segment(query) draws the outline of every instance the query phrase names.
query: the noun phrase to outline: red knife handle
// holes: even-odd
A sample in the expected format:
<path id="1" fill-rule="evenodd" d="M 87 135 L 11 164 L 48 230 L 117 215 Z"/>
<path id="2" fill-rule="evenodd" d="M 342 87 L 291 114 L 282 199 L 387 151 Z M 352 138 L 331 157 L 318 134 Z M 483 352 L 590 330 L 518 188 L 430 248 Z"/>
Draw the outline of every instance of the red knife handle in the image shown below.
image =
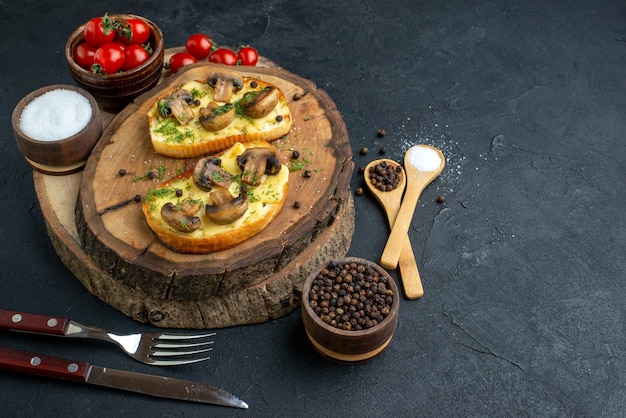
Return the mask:
<path id="1" fill-rule="evenodd" d="M 3 329 L 55 335 L 64 336 L 69 323 L 69 319 L 29 313 L 0 309 L 0 329 Z"/>
<path id="2" fill-rule="evenodd" d="M 86 382 L 91 367 L 89 363 L 83 362 L 79 362 L 17 350 L 0 347 L 0 369 L 16 372 L 83 382 Z"/>

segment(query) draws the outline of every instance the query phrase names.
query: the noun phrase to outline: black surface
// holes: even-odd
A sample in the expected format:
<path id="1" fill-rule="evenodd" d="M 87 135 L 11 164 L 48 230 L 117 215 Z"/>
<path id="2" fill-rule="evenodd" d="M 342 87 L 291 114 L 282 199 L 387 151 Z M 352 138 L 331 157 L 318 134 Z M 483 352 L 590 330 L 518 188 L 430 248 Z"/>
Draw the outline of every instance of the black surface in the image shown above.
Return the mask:
<path id="1" fill-rule="evenodd" d="M 2 135 L 0 251 L 0 306 L 64 316 L 121 332 L 152 329 L 134 322 L 89 294 L 60 261 L 49 241 L 33 187 L 32 172 L 17 149 L 10 128 L 10 114 L 20 98 L 36 88 L 53 83 L 73 83 L 62 53 L 70 31 L 91 17 L 108 12 L 130 12 L 151 18 L 163 29 L 167 47 L 182 45 L 188 35 L 202 30 L 224 45 L 250 44 L 288 70 L 313 81 L 334 99 L 347 125 L 357 167 L 379 157 L 378 148 L 386 145 L 388 158 L 400 160 L 410 144 L 425 143 L 439 147 L 449 160 L 444 173 L 422 194 L 410 232 L 426 292 L 422 300 L 402 301 L 400 322 L 393 342 L 380 358 L 366 365 L 344 366 L 323 361 L 306 342 L 298 310 L 284 318 L 263 324 L 219 330 L 212 361 L 201 365 L 164 369 L 141 365 L 107 344 L 0 333 L 0 344 L 93 362 L 99 365 L 200 381 L 229 390 L 251 405 L 248 411 L 160 400 L 53 380 L 0 373 L 0 414 L 8 416 L 544 416 L 608 417 L 626 416 L 626 268 L 625 180 L 626 176 L 626 3 L 622 1 L 519 2 L 501 1 L 328 1 L 203 2 L 42 0 L 37 2 L 3 2 L 0 29 Z M 388 231 L 384 214 L 368 193 L 356 197 L 357 228 L 349 254 L 378 261 Z M 355 173 L 351 187 L 363 186 L 360 177 Z M 375 136 L 379 127 L 387 131 L 385 138 Z M 358 153 L 363 145 L 371 150 L 365 157 Z M 439 194 L 447 196 L 444 204 L 435 203 Z"/>

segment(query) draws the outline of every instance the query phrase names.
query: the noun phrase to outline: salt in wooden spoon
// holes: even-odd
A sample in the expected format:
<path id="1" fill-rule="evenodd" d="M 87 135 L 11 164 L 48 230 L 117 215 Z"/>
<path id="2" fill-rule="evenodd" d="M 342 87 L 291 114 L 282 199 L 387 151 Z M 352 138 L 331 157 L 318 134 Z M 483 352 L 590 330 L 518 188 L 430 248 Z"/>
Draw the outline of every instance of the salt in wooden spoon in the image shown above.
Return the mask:
<path id="1" fill-rule="evenodd" d="M 391 270 L 397 268 L 400 253 L 410 226 L 416 205 L 422 192 L 442 171 L 445 165 L 445 157 L 439 149 L 428 145 L 420 144 L 407 149 L 404 159 L 404 165 L 407 178 L 407 186 L 405 195 L 381 258 L 380 265 Z"/>
<path id="2" fill-rule="evenodd" d="M 406 175 L 401 165 L 392 160 L 386 159 L 380 159 L 371 162 L 366 166 L 364 174 L 365 182 L 370 191 L 382 206 L 386 213 L 390 227 L 393 227 L 399 211 L 406 184 Z M 408 234 L 407 234 L 401 249 L 398 263 L 405 295 L 407 299 L 414 299 L 421 298 L 424 292 L 418 269 Z M 400 167 L 401 178 L 397 186 L 393 190 L 384 191 L 377 188 L 372 182 L 370 178 L 370 169 L 381 163 L 384 163 L 393 167 Z"/>

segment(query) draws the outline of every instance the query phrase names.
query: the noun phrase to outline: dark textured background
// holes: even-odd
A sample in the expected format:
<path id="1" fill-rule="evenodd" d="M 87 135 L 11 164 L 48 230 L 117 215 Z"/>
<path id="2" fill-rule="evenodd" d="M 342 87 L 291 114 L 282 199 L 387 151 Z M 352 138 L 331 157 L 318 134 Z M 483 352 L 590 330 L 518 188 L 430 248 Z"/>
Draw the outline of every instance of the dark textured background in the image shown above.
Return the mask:
<path id="1" fill-rule="evenodd" d="M 611 417 L 626 416 L 626 227 L 625 220 L 626 140 L 626 1 L 373 1 L 132 1 L 84 1 L 52 0 L 11 2 L 0 1 L 1 112 L 0 220 L 0 306 L 66 316 L 85 323 L 122 331 L 147 330 L 151 327 L 135 323 L 89 294 L 59 260 L 49 241 L 33 187 L 32 173 L 16 147 L 9 124 L 13 107 L 27 92 L 52 83 L 73 83 L 64 61 L 64 42 L 75 27 L 104 12 L 130 12 L 148 17 L 162 27 L 167 47 L 181 46 L 188 35 L 202 30 L 225 45 L 252 44 L 265 56 L 292 72 L 312 80 L 334 99 L 347 125 L 357 167 L 377 158 L 379 146 L 387 146 L 387 157 L 402 161 L 403 152 L 416 142 L 438 146 L 449 160 L 443 173 L 422 195 L 410 232 L 426 293 L 420 301 L 402 300 L 400 323 L 392 343 L 380 358 L 366 365 L 344 366 L 323 361 L 307 344 L 298 312 L 264 324 L 219 330 L 212 361 L 199 365 L 156 370 L 125 357 L 113 346 L 87 341 L 70 341 L 0 332 L 0 344 L 89 361 L 100 365 L 195 380 L 229 389 L 251 405 L 248 411 L 162 400 L 59 381 L 0 373 L 0 404 L 7 416 L 462 416 L 548 416 Z M 379 260 L 388 230 L 384 214 L 370 195 L 356 196 L 357 224 L 350 255 Z M 446 195 L 446 204 L 436 204 L 438 194 Z M 372 150 L 367 156 L 358 154 L 363 145 Z M 356 172 L 351 187 L 363 185 Z M 380 127 L 388 132 L 383 139 L 375 135 Z"/>

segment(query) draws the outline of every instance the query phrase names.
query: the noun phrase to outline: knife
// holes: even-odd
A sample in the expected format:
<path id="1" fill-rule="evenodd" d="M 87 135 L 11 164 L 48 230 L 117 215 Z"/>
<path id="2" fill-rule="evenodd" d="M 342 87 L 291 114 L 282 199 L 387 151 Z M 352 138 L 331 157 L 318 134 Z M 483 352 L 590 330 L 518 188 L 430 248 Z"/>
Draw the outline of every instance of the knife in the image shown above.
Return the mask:
<path id="1" fill-rule="evenodd" d="M 63 379 L 139 393 L 152 396 L 247 409 L 247 403 L 221 389 L 209 385 L 154 375 L 119 370 L 96 366 L 86 362 L 80 362 L 1 347 L 0 348 L 0 369 L 29 374 Z"/>

